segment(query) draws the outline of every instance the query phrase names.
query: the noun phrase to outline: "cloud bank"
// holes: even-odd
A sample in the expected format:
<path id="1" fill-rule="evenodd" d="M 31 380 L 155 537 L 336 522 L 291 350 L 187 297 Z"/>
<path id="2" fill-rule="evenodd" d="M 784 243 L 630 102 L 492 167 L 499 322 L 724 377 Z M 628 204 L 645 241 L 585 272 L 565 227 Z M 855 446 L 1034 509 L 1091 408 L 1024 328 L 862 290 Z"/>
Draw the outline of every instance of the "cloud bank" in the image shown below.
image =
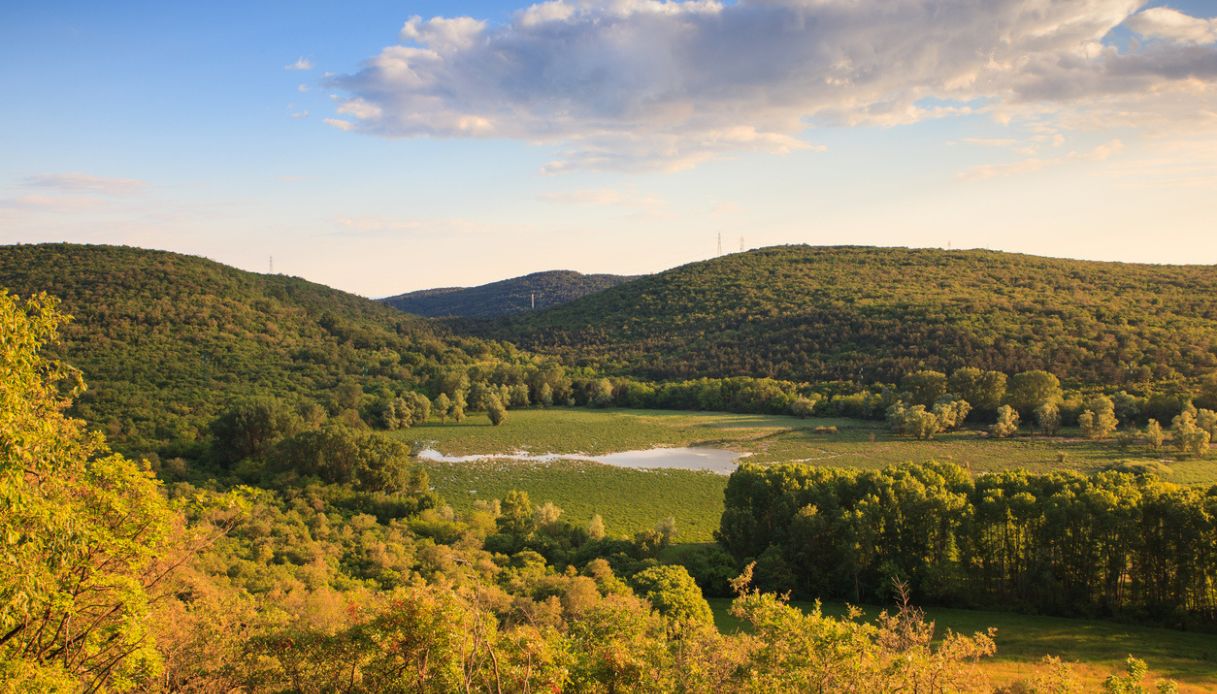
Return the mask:
<path id="1" fill-rule="evenodd" d="M 712 0 L 551 0 L 522 9 L 506 24 L 494 26 L 472 17 L 409 19 L 401 30 L 401 43 L 381 49 L 358 73 L 332 78 L 331 85 L 345 94 L 329 124 L 340 129 L 390 137 L 504 137 L 555 147 L 559 153 L 547 170 L 681 168 L 741 150 L 783 153 L 812 148 L 815 126 L 894 125 L 959 114 L 987 113 L 1003 122 L 1050 120 L 1062 128 L 1217 126 L 1217 23 L 1161 7 L 1140 11 L 1144 0 L 742 0 L 728 6 Z M 1138 37 L 1120 47 L 1110 36 L 1121 25 Z"/>

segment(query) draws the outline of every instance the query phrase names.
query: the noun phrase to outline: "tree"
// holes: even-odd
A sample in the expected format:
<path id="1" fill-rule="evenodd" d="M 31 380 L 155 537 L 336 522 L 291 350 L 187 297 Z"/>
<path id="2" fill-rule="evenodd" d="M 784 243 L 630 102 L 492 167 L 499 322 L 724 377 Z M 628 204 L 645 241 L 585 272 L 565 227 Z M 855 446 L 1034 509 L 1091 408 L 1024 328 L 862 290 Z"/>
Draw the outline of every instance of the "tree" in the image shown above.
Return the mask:
<path id="1" fill-rule="evenodd" d="M 213 449 L 222 462 L 230 465 L 246 458 L 262 458 L 280 441 L 302 428 L 302 422 L 295 412 L 282 401 L 272 398 L 261 397 L 248 399 L 236 403 L 212 422 Z"/>
<path id="2" fill-rule="evenodd" d="M 906 394 L 910 403 L 914 405 L 921 405 L 927 408 L 931 407 L 938 399 L 946 395 L 948 386 L 948 379 L 945 374 L 937 371 L 923 370 L 905 375 L 901 382 L 901 390 Z"/>
<path id="3" fill-rule="evenodd" d="M 817 405 L 817 400 L 804 396 L 800 396 L 791 403 L 790 410 L 792 415 L 803 419 L 808 418 L 813 416 Z"/>
<path id="4" fill-rule="evenodd" d="M 894 433 L 911 436 L 919 440 L 928 440 L 944 429 L 939 416 L 920 405 L 909 407 L 901 402 L 892 406 L 888 411 L 888 423 Z"/>
<path id="5" fill-rule="evenodd" d="M 1019 373 L 1010 379 L 1006 397 L 1007 404 L 1019 411 L 1020 415 L 1030 415 L 1043 404 L 1060 402 L 1061 394 L 1060 380 L 1054 375 L 1048 372 L 1040 370 Z"/>
<path id="6" fill-rule="evenodd" d="M 1079 425 L 1084 436 L 1093 439 L 1101 439 L 1109 437 L 1118 427 L 1119 422 L 1115 414 L 1115 407 L 1112 399 L 1104 395 L 1097 395 L 1088 399 L 1084 405 L 1085 409 L 1079 417 Z"/>
<path id="7" fill-rule="evenodd" d="M 945 398 L 934 404 L 932 412 L 938 420 L 940 431 L 954 431 L 963 425 L 972 408 L 966 400 L 959 399 L 951 400 Z"/>
<path id="8" fill-rule="evenodd" d="M 146 468 L 108 451 L 101 435 L 87 431 L 83 422 L 63 415 L 70 399 L 85 389 L 78 373 L 41 355 L 43 347 L 57 339 L 58 327 L 67 320 L 50 297 L 38 294 L 23 303 L 0 291 L 0 500 L 0 679 L 15 691 L 137 689 L 152 686 L 162 664 L 143 622 L 153 592 L 179 560 L 175 551 L 177 519 L 162 496 L 159 484 Z"/>
<path id="9" fill-rule="evenodd" d="M 433 402 L 433 409 L 442 423 L 446 422 L 451 413 L 452 402 L 446 393 L 441 392 Z"/>
<path id="10" fill-rule="evenodd" d="M 1006 395 L 1008 377 L 1004 373 L 997 371 L 987 371 L 972 367 L 963 367 L 952 373 L 949 383 L 950 391 L 958 397 L 967 401 L 978 411 L 992 413 L 1001 405 Z"/>
<path id="11" fill-rule="evenodd" d="M 507 418 L 507 409 L 498 397 L 492 395 L 485 398 L 485 404 L 488 416 L 491 422 L 494 426 L 498 426 L 504 423 Z"/>
<path id="12" fill-rule="evenodd" d="M 1055 403 L 1045 403 L 1036 409 L 1035 414 L 1037 426 L 1042 434 L 1046 436 L 1055 436 L 1060 430 L 1062 422 L 1061 419 L 1060 407 Z"/>
<path id="13" fill-rule="evenodd" d="M 595 407 L 609 407 L 613 402 L 614 390 L 612 382 L 605 378 L 601 378 L 591 383 L 588 394 L 588 405 Z"/>
<path id="14" fill-rule="evenodd" d="M 706 601 L 696 583 L 683 566 L 675 565 L 664 565 L 651 567 L 635 575 L 631 581 L 640 595 L 650 602 L 660 614 L 677 623 L 713 624 L 713 615 Z"/>
<path id="15" fill-rule="evenodd" d="M 605 524 L 602 517 L 598 514 L 593 514 L 587 528 L 588 536 L 593 540 L 603 540 L 606 534 Z"/>
<path id="16" fill-rule="evenodd" d="M 1151 449 L 1156 452 L 1162 449 L 1165 439 L 1165 434 L 1161 425 L 1156 419 L 1150 419 L 1147 424 L 1145 435 L 1146 441 Z"/>
<path id="17" fill-rule="evenodd" d="M 1196 424 L 1196 417 L 1191 411 L 1185 411 L 1173 419 L 1172 427 L 1175 444 L 1183 455 L 1202 456 L 1208 452 L 1211 442 L 1211 435 Z"/>
<path id="18" fill-rule="evenodd" d="M 1020 417 L 1018 411 L 1010 405 L 1002 405 L 997 412 L 997 419 L 990 429 L 991 434 L 995 437 L 1002 438 L 1010 437 L 1018 433 Z"/>
<path id="19" fill-rule="evenodd" d="M 452 420 L 459 423 L 463 421 L 466 417 L 466 398 L 462 392 L 458 392 L 452 399 L 451 405 L 449 411 L 449 415 Z"/>
<path id="20" fill-rule="evenodd" d="M 403 397 L 408 406 L 409 414 L 409 426 L 415 426 L 426 423 L 430 419 L 431 413 L 431 401 L 424 395 L 417 392 L 411 391 Z"/>

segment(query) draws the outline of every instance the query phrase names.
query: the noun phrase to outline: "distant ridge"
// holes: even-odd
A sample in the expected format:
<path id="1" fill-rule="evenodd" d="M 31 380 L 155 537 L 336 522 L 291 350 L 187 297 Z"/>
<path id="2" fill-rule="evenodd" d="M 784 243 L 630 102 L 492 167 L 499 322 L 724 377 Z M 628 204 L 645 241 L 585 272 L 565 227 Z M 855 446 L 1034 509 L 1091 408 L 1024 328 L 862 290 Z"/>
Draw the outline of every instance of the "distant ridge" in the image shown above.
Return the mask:
<path id="1" fill-rule="evenodd" d="M 563 304 L 585 296 L 611 288 L 634 279 L 635 277 L 604 274 L 584 274 L 572 271 L 558 270 L 539 272 L 474 287 L 456 287 L 421 290 L 381 299 L 385 303 L 408 313 L 431 317 L 493 318 L 532 310 L 535 296 L 535 308 L 539 310 Z"/>
<path id="2" fill-rule="evenodd" d="M 1217 371 L 1217 269 L 1211 266 L 1175 266 L 1067 260 L 981 250 L 958 251 L 898 248 L 782 246 L 731 254 L 661 272 L 543 311 L 454 325 L 460 329 L 510 341 L 522 348 L 613 371 L 660 378 L 744 375 L 804 380 L 891 380 L 918 368 L 947 370 L 968 364 L 1007 372 L 1044 368 L 1076 383 L 1115 384 L 1197 378 Z"/>

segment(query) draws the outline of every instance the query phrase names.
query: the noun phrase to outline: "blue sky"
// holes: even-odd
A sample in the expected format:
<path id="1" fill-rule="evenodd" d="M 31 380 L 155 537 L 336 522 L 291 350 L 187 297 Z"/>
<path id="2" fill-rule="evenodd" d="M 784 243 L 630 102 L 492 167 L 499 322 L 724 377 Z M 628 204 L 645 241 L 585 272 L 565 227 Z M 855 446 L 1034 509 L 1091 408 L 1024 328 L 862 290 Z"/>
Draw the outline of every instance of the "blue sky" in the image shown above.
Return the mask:
<path id="1" fill-rule="evenodd" d="M 1021 0 L 966 0 L 869 2 L 772 0 L 730 3 L 572 2 L 539 5 L 472 2 L 315 3 L 7 2 L 0 11 L 0 82 L 8 98 L 0 116 L 0 243 L 67 241 L 127 244 L 199 254 L 251 270 L 275 269 L 374 297 L 424 287 L 478 283 L 553 267 L 628 274 L 653 271 L 713 255 L 719 233 L 727 250 L 780 243 L 853 243 L 991 248 L 1098 259 L 1217 263 L 1212 223 L 1217 205 L 1217 2 L 1142 3 L 1126 0 L 1051 3 L 1036 14 Z"/>

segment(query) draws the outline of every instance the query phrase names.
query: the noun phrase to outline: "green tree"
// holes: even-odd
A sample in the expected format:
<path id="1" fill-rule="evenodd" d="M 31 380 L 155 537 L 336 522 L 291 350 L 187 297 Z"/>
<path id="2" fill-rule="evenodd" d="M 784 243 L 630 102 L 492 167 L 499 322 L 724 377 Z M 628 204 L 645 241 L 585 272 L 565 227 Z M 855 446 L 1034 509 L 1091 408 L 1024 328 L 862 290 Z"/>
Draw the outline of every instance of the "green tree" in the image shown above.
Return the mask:
<path id="1" fill-rule="evenodd" d="M 1009 405 L 1003 405 L 998 410 L 997 415 L 997 419 L 990 429 L 991 434 L 995 437 L 1001 438 L 1005 438 L 1013 436 L 1018 432 L 1020 419 L 1018 411 L 1013 407 Z"/>
<path id="2" fill-rule="evenodd" d="M 1055 403 L 1046 403 L 1035 409 L 1035 415 L 1037 426 L 1042 434 L 1046 436 L 1055 436 L 1060 430 L 1062 422 L 1060 407 Z"/>
<path id="3" fill-rule="evenodd" d="M 502 402 L 497 396 L 488 396 L 485 401 L 486 408 L 489 419 L 494 426 L 498 426 L 506 422 L 507 418 L 507 409 Z"/>
<path id="4" fill-rule="evenodd" d="M 1056 403 L 1060 401 L 1062 393 L 1059 379 L 1054 375 L 1048 372 L 1040 370 L 1018 373 L 1010 379 L 1005 401 L 1022 415 L 1031 416 L 1037 408 L 1049 403 Z"/>
<path id="5" fill-rule="evenodd" d="M 1150 419 L 1147 424 L 1145 432 L 1145 438 L 1147 443 L 1151 449 L 1156 452 L 1162 449 L 1165 439 L 1165 434 L 1161 425 L 1156 419 Z"/>
<path id="6" fill-rule="evenodd" d="M 1079 417 L 1078 423 L 1084 436 L 1093 439 L 1101 439 L 1109 437 L 1118 427 L 1119 422 L 1115 414 L 1115 406 L 1112 399 L 1104 395 L 1097 395 L 1088 399 L 1084 405 L 1085 409 Z"/>
<path id="7" fill-rule="evenodd" d="M 1004 373 L 997 371 L 988 371 L 972 367 L 963 367 L 953 372 L 949 382 L 950 391 L 958 397 L 967 401 L 978 411 L 993 413 L 1001 405 L 1006 395 L 1008 377 Z"/>
<path id="8" fill-rule="evenodd" d="M 230 465 L 246 458 L 262 458 L 280 441 L 300 430 L 303 424 L 298 415 L 284 402 L 275 398 L 262 397 L 243 400 L 235 404 L 211 423 L 213 448 L 220 460 Z"/>
<path id="9" fill-rule="evenodd" d="M 445 423 L 451 414 L 452 402 L 446 393 L 441 393 L 435 397 L 433 404 L 433 409 L 437 417 L 440 419 L 441 423 Z"/>
<path id="10" fill-rule="evenodd" d="M 631 581 L 640 595 L 649 601 L 660 614 L 677 623 L 695 623 L 707 625 L 713 624 L 713 616 L 709 606 L 696 583 L 684 567 L 677 565 L 663 565 L 649 568 L 635 575 Z"/>
<path id="11" fill-rule="evenodd" d="M 51 298 L 39 294 L 23 303 L 0 291 L 0 665 L 0 677 L 12 691 L 129 690 L 152 686 L 162 667 L 144 621 L 153 592 L 175 564 L 176 519 L 163 498 L 159 485 L 146 468 L 108 451 L 101 436 L 87 431 L 83 422 L 65 416 L 65 391 L 72 397 L 84 389 L 77 373 L 42 356 L 42 348 L 57 339 L 58 328 L 66 319 Z"/>

